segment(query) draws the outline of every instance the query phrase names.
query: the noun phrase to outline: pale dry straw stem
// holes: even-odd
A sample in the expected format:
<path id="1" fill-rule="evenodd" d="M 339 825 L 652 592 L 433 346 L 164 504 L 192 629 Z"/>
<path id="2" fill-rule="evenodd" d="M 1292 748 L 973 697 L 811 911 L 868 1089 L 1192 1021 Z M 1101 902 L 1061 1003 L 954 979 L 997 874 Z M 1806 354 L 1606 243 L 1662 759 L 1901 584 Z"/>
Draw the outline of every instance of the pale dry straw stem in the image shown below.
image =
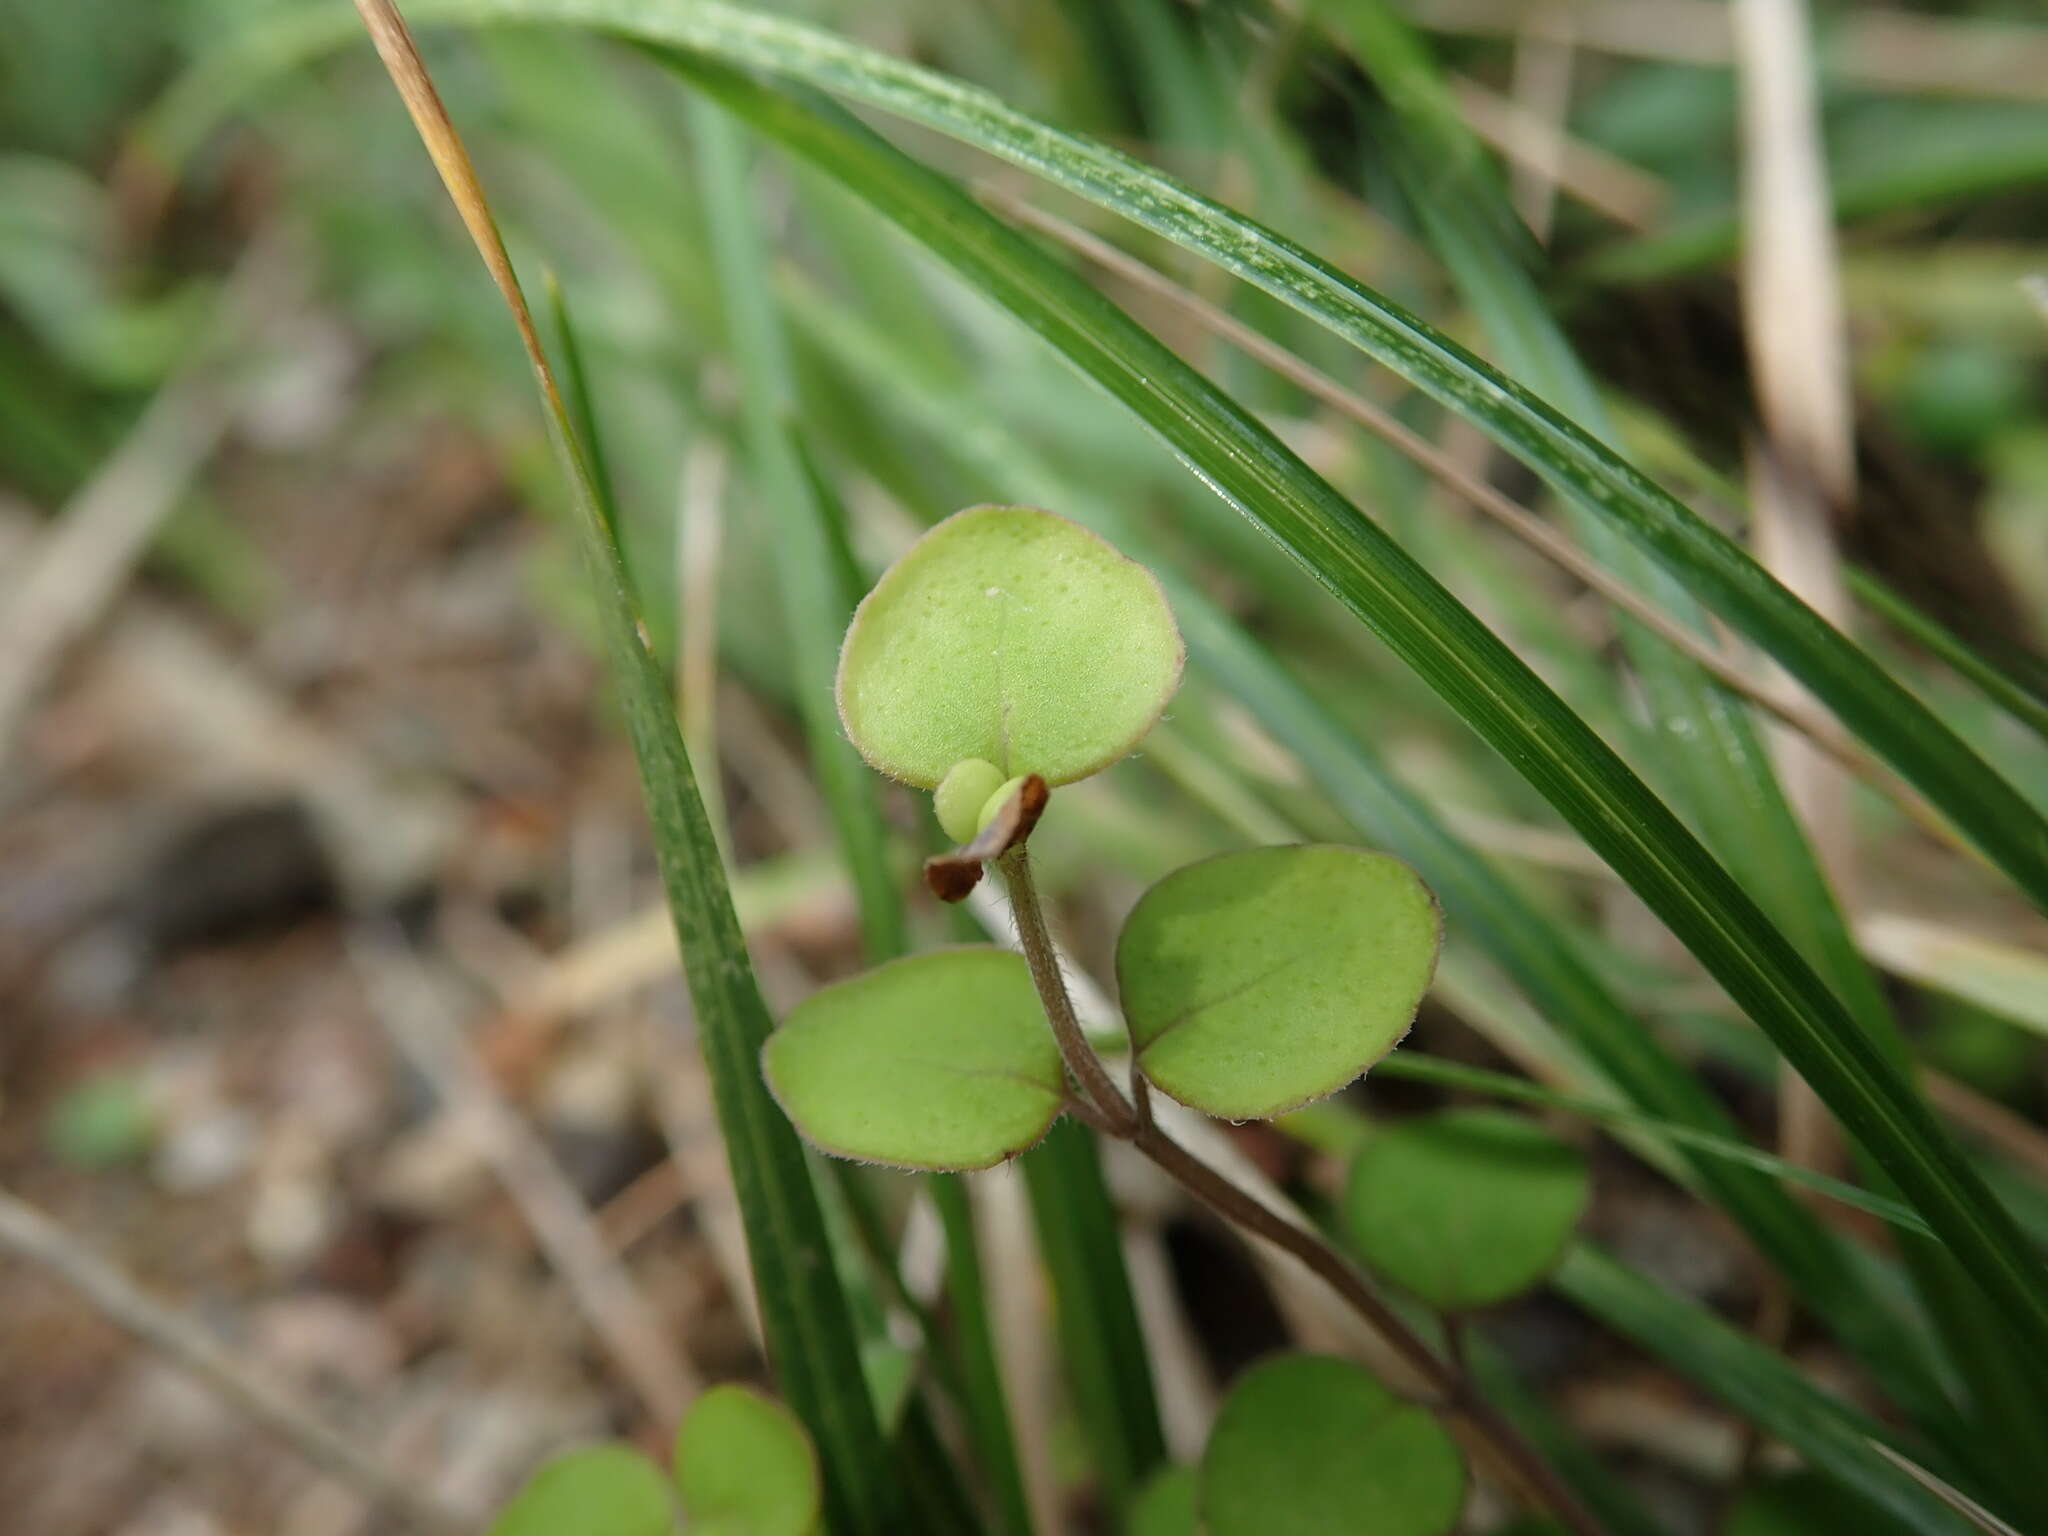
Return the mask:
<path id="1" fill-rule="evenodd" d="M 1866 1443 L 1881 1456 L 1919 1483 L 1973 1525 L 1990 1536 L 2022 1536 L 2019 1531 L 1947 1482 L 1877 1438 L 1869 1438 Z"/>
<path id="2" fill-rule="evenodd" d="M 310 1408 L 280 1386 L 257 1375 L 200 1326 L 158 1300 L 36 1208 L 0 1190 L 0 1249 L 57 1277 L 109 1319 L 138 1338 L 256 1422 L 283 1438 L 324 1473 L 417 1530 L 451 1533 L 475 1528 L 475 1518 L 421 1489 L 419 1479 L 406 1477 L 325 1423 Z"/>
<path id="3" fill-rule="evenodd" d="M 717 652 L 718 593 L 725 519 L 726 457 L 722 444 L 702 433 L 692 443 L 679 488 L 676 584 L 679 596 L 676 692 L 679 718 L 685 745 L 693 763 L 702 765 L 700 788 L 715 836 L 730 863 L 730 833 L 726 818 L 718 739 Z"/>
<path id="4" fill-rule="evenodd" d="M 403 1056 L 430 1082 L 448 1110 L 473 1129 L 486 1158 L 614 1363 L 653 1419 L 665 1429 L 675 1424 L 701 1384 L 655 1312 L 614 1256 L 613 1247 L 544 1142 L 505 1099 L 491 1075 L 459 1035 L 434 979 L 399 937 L 364 931 L 351 937 L 351 955 L 366 984 L 377 1017 Z"/>
<path id="5" fill-rule="evenodd" d="M 1748 455 L 1753 544 L 1760 563 L 1832 624 L 1845 629 L 1852 616 L 1832 526 L 1854 501 L 1853 409 L 1849 382 L 1846 333 L 1819 122 L 1809 24 L 1803 0 L 1734 0 L 1732 11 L 1741 101 L 1744 240 L 1741 275 L 1744 330 L 1767 440 L 1752 444 Z M 1780 732 L 1771 744 L 1788 797 L 1844 910 L 1853 914 L 1858 898 L 1855 835 L 1847 774 L 1802 739 Z M 1789 1159 L 1818 1168 L 1833 1163 L 1838 1147 L 1820 1098 L 1789 1068 L 1780 1074 L 1780 1149 Z M 1780 672 L 1777 687 L 1797 688 Z"/>
<path id="6" fill-rule="evenodd" d="M 1563 167 L 1564 126 L 1569 114 L 1575 59 L 1575 46 L 1569 8 L 1558 0 L 1545 0 L 1531 7 L 1530 17 L 1554 16 L 1554 25 L 1542 29 L 1526 23 L 1515 34 L 1510 97 L 1527 125 L 1538 130 L 1527 137 L 1528 150 L 1511 169 L 1511 196 L 1516 211 L 1541 244 L 1549 242 Z"/>
<path id="7" fill-rule="evenodd" d="M 1653 227 L 1668 200 L 1668 190 L 1657 176 L 1596 145 L 1568 133 L 1559 117 L 1538 115 L 1528 103 L 1500 95 L 1471 77 L 1451 76 L 1450 83 L 1458 109 L 1470 129 L 1516 167 L 1518 185 L 1542 179 L 1625 228 L 1641 233 Z"/>

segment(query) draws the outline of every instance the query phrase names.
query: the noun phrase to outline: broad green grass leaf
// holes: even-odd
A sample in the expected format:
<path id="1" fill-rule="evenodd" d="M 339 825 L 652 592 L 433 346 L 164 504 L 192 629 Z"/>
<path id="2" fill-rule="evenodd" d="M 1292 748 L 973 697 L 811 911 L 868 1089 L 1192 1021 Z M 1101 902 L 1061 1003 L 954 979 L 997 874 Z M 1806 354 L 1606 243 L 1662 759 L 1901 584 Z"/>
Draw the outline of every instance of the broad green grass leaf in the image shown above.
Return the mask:
<path id="1" fill-rule="evenodd" d="M 672 1491 L 658 1468 L 645 1456 L 624 1445 L 599 1445 L 567 1451 L 549 1461 L 532 1476 L 492 1522 L 487 1536 L 670 1536 L 675 1527 Z"/>
<path id="2" fill-rule="evenodd" d="M 1442 924 L 1434 899 L 1410 866 L 1385 855 L 1337 846 L 1269 847 L 1222 855 L 1180 870 L 1151 887 L 1130 914 L 1118 939 L 1115 972 L 1139 1065 L 1149 1080 L 1177 1101 L 1234 1120 L 1272 1117 L 1340 1089 L 1385 1055 L 1407 1032 L 1434 971 Z"/>
<path id="3" fill-rule="evenodd" d="M 703 1392 L 692 1404 L 676 1432 L 672 1468 L 691 1536 L 812 1536 L 821 1522 L 822 1500 L 816 1455 L 800 1423 L 779 1403 L 741 1385 L 721 1385 Z"/>
<path id="4" fill-rule="evenodd" d="M 1462 1311 L 1494 1304 L 1535 1286 L 1560 1257 L 1590 1198 L 1590 1176 L 1583 1156 L 1525 1117 L 1484 1109 L 1454 1109 L 1401 1122 L 1373 1133 L 1351 1163 L 1344 1201 L 1345 1224 L 1355 1248 L 1371 1267 L 1439 1310 Z"/>
<path id="5" fill-rule="evenodd" d="M 1054 786 L 1092 774 L 1127 753 L 1158 718 L 1179 682 L 1183 649 L 1156 578 L 1086 528 L 1048 513 L 1025 508 L 979 507 L 960 512 L 929 531 L 886 572 L 857 610 L 841 655 L 837 685 L 841 716 L 851 740 L 872 766 L 896 778 L 931 789 L 964 759 L 992 763 L 1004 779 L 1034 772 Z"/>
<path id="6" fill-rule="evenodd" d="M 1200 1464 L 1199 1509 L 1207 1536 L 1326 1536 L 1339 1531 L 1364 1536 L 1440 1536 L 1452 1528 L 1464 1497 L 1465 1471 L 1456 1444 L 1426 1409 L 1402 1401 L 1360 1366 L 1329 1357 L 1290 1354 L 1262 1363 L 1239 1378 L 1220 1414 Z"/>
<path id="7" fill-rule="evenodd" d="M 815 993 L 796 1007 L 768 1041 L 762 1060 L 769 1086 L 807 1141 L 836 1156 L 913 1169 L 964 1170 L 991 1167 L 1038 1143 L 1057 1116 L 1064 1098 L 1064 1070 L 1022 957 L 1005 950 L 985 947 L 941 951 L 900 959 Z"/>

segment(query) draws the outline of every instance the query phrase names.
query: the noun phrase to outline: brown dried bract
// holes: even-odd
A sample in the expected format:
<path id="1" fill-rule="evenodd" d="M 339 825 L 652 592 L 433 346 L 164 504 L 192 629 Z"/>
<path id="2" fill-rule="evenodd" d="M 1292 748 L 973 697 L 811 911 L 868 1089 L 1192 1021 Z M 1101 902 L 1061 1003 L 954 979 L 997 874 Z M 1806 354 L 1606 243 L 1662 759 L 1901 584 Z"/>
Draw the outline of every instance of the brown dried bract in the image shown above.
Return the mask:
<path id="1" fill-rule="evenodd" d="M 1050 795 L 1045 779 L 1035 774 L 1027 777 L 996 817 L 969 844 L 927 859 L 923 868 L 927 885 L 940 900 L 953 904 L 965 899 L 980 881 L 985 865 L 1024 841 L 1042 816 Z"/>

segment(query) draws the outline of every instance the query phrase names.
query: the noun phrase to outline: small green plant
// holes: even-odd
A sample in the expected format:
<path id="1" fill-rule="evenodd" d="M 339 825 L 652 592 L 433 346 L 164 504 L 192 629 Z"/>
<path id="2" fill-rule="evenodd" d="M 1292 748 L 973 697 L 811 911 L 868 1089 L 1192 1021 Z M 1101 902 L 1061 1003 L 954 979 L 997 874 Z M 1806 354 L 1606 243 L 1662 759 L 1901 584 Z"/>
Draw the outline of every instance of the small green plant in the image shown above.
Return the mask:
<path id="1" fill-rule="evenodd" d="M 1411 867 L 1384 854 L 1343 846 L 1269 846 L 1208 859 L 1166 876 L 1138 901 L 1117 938 L 1116 971 L 1130 1051 L 1125 1086 L 1083 1036 L 1039 905 L 1027 844 L 1054 787 L 1102 770 L 1133 749 L 1169 703 L 1184 657 L 1174 619 L 1153 576 L 1081 526 L 1031 508 L 975 507 L 940 523 L 883 575 L 850 624 L 836 681 L 840 713 L 853 744 L 879 770 L 933 792 L 938 821 L 960 846 L 927 862 L 927 881 L 944 900 L 963 899 L 992 864 L 1008 887 L 1022 952 L 968 946 L 900 959 L 815 993 L 787 1017 L 763 1048 L 764 1077 L 801 1136 L 831 1155 L 912 1170 L 982 1170 L 1031 1148 L 1064 1112 L 1136 1148 L 1228 1219 L 1292 1251 L 1357 1307 L 1434 1393 L 1433 1407 L 1403 1401 L 1358 1365 L 1295 1355 L 1269 1361 L 1238 1383 L 1200 1467 L 1167 1472 L 1132 1513 L 1136 1530 L 1333 1531 L 1370 1506 L 1387 1536 L 1438 1536 L 1457 1519 L 1466 1475 L 1439 1411 L 1464 1418 L 1567 1521 L 1579 1517 L 1544 1465 L 1333 1247 L 1268 1210 L 1169 1136 L 1154 1112 L 1153 1090 L 1197 1111 L 1232 1120 L 1269 1119 L 1343 1089 L 1401 1042 L 1433 977 L 1443 927 L 1435 900 Z M 1586 1194 L 1576 1158 L 1523 1120 L 1487 1114 L 1382 1132 L 1361 1151 L 1348 1207 L 1365 1257 L 1407 1290 L 1449 1312 L 1485 1304 L 1535 1283 L 1559 1253 Z M 1413 1215 L 1416 1238 L 1405 1244 L 1386 1228 Z M 1463 1199 L 1498 1174 L 1498 1197 Z"/>
<path id="2" fill-rule="evenodd" d="M 637 1451 L 618 1443 L 579 1447 L 555 1456 L 534 1473 L 493 1522 L 488 1536 L 672 1536 L 679 1528 L 687 1536 L 815 1536 L 821 1521 L 821 1485 L 815 1451 L 800 1424 L 782 1405 L 740 1385 L 724 1385 L 705 1391 L 693 1402 L 677 1431 L 670 1476 Z"/>
<path id="3" fill-rule="evenodd" d="M 1433 899 L 1411 868 L 1387 856 L 1345 847 L 1273 847 L 1220 856 L 1175 872 L 1144 895 L 1120 933 L 1116 961 L 1134 1066 L 1127 1098 L 1083 1041 L 1039 914 L 1025 846 L 1051 788 L 1101 770 L 1132 750 L 1165 708 L 1179 682 L 1184 652 L 1170 610 L 1153 576 L 1080 525 L 1035 509 L 980 506 L 941 522 L 885 574 L 851 621 L 838 674 L 839 709 L 853 744 L 876 768 L 933 792 L 940 824 L 963 845 L 927 866 L 935 891 L 958 900 L 993 862 L 1011 886 L 1025 955 L 976 947 L 910 957 L 817 993 L 785 1020 L 763 1051 L 767 1080 L 800 1132 L 824 1152 L 904 1168 L 955 1171 L 988 1167 L 1035 1145 L 1064 1109 L 1122 1137 L 1150 1131 L 1147 1085 L 1201 1112 L 1234 1119 L 1268 1118 L 1334 1092 L 1363 1073 L 1405 1035 L 1433 973 L 1442 925 Z"/>

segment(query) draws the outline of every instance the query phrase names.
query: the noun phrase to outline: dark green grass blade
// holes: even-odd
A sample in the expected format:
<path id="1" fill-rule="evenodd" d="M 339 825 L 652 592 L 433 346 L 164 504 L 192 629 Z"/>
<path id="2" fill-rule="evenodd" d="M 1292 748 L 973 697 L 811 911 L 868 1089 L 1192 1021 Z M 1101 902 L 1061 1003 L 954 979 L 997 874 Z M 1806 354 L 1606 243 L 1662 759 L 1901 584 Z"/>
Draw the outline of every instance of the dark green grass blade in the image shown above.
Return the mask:
<path id="1" fill-rule="evenodd" d="M 828 1514 L 836 1528 L 876 1536 L 901 1530 L 901 1497 L 861 1371 L 848 1301 L 831 1261 L 831 1240 L 805 1155 L 758 1074 L 757 1061 L 769 1025 L 720 855 L 677 724 L 665 678 L 651 655 L 626 566 L 587 459 L 473 170 L 401 28 L 387 13 L 364 10 L 389 69 L 513 321 L 532 367 L 549 436 L 567 477 L 576 536 L 588 567 L 603 643 L 642 780 L 658 863 L 695 1010 L 697 1030 L 746 1233 L 766 1340 L 784 1395 L 812 1436 L 824 1468 Z"/>
<path id="2" fill-rule="evenodd" d="M 835 1527 L 881 1536 L 901 1530 L 901 1501 L 861 1373 L 847 1303 L 829 1259 L 830 1246 L 804 1152 L 758 1074 L 759 1051 L 770 1030 L 714 836 L 674 716 L 665 678 L 641 639 L 642 628 L 621 559 L 567 418 L 550 416 L 550 424 L 568 468 L 579 527 L 622 711 L 641 774 L 657 859 L 675 926 L 723 1138 L 745 1227 L 765 1332 L 784 1396 L 809 1428 L 825 1467 L 828 1505 Z"/>
<path id="3" fill-rule="evenodd" d="M 796 102 L 707 63 L 686 65 L 693 79 L 757 128 L 839 178 L 1025 320 L 1168 441 L 1213 487 L 1282 542 L 1566 816 L 1766 1030 L 1847 1127 L 1867 1145 L 1923 1216 L 2009 1311 L 2040 1359 L 2048 1362 L 2048 1306 L 2037 1262 L 2009 1217 L 1901 1076 L 1728 874 L 1606 746 L 1464 607 L 1279 442 L 1096 291 L 990 218 L 952 183 L 922 168 L 821 101 Z"/>
<path id="4" fill-rule="evenodd" d="M 1775 1438 L 1780 1439 L 1820 1469 L 1925 1536 L 1963 1536 L 1973 1528 L 1937 1496 L 1875 1448 L 1891 1439 L 1879 1425 L 1815 1386 L 1787 1362 L 1694 1303 L 1679 1298 L 1586 1244 L 1575 1246 L 1552 1278 L 1560 1293 L 1703 1386 Z"/>
<path id="5" fill-rule="evenodd" d="M 986 1493 L 997 1517 L 992 1530 L 1012 1536 L 1030 1536 L 1032 1525 L 1022 1473 L 1003 1391 L 1001 1370 L 994 1343 L 976 1237 L 973 1211 L 965 1184 L 956 1176 L 938 1175 L 927 1182 L 944 1231 L 946 1250 L 946 1284 L 958 1337 L 964 1407 L 982 1469 Z"/>
<path id="6" fill-rule="evenodd" d="M 1042 1143 L 1019 1159 L 1034 1214 L 1043 1259 L 1050 1274 L 1063 1355 L 1073 1387 L 1075 1408 L 1108 1505 L 1121 1512 L 1151 1472 L 1164 1463 L 1165 1450 L 1151 1374 L 1131 1294 L 1116 1220 L 1090 1133 L 1071 1119 L 1062 1119 Z"/>
<path id="7" fill-rule="evenodd" d="M 1689 660 L 1629 620 L 1620 627 L 1650 711 L 1649 752 L 1709 843 L 1833 989 L 1868 1036 L 1902 1069 L 1907 1061 L 1903 1039 L 1779 781 L 1748 709 Z M 1340 23 L 1399 115 L 1382 123 L 1373 141 L 1397 163 L 1407 196 L 1469 305 L 1480 315 L 1506 366 L 1603 438 L 1610 433 L 1596 388 L 1549 314 L 1516 244 L 1498 235 L 1512 217 L 1420 40 L 1382 0 L 1361 0 L 1341 12 Z M 1669 614 L 1709 634 L 1704 615 L 1682 585 L 1580 506 L 1574 518 L 1581 541 Z M 2032 1396 L 2017 1383 L 1999 1383 L 1979 1370 L 1967 1374 L 1977 1396 L 1992 1395 L 2009 1410 L 1981 1418 L 1976 1434 L 1955 1439 L 1980 1447 L 2005 1442 L 2004 1463 L 2030 1464 L 2048 1441 Z M 1904 1245 L 1930 1314 L 1950 1330 L 1954 1299 L 1970 1289 L 1936 1245 L 1910 1241 Z M 1938 1401 L 1915 1413 L 1933 1432 L 1954 1437 L 1956 1414 Z M 1954 1353 L 1996 1374 L 2012 1352 L 1977 1348 Z M 1972 1309 L 1979 1338 L 2003 1332 L 1994 1310 Z M 1438 166 L 1463 166 L 1463 175 L 1445 176 Z"/>

